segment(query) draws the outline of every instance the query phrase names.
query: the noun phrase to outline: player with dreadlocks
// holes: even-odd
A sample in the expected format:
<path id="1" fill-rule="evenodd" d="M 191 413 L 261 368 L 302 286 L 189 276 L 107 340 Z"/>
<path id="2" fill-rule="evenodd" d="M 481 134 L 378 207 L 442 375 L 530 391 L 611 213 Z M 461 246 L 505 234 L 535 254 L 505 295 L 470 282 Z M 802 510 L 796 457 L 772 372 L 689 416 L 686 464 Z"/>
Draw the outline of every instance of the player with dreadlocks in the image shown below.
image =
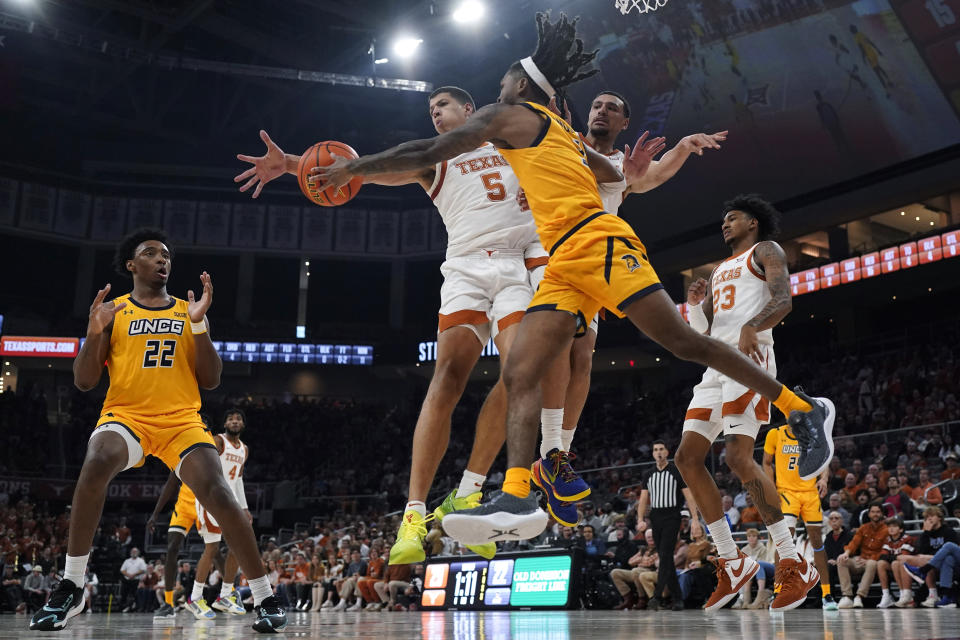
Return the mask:
<path id="1" fill-rule="evenodd" d="M 585 146 L 576 132 L 547 106 L 552 97 L 562 105 L 564 88 L 597 72 L 587 68 L 598 52 L 586 52 L 576 33 L 576 23 L 563 16 L 551 23 L 547 14 L 537 14 L 538 42 L 536 53 L 511 65 L 502 79 L 498 104 L 482 107 L 463 126 L 435 138 L 408 142 L 380 153 L 349 160 L 338 158 L 330 165 L 311 170 L 321 188 L 344 186 L 353 176 L 407 171 L 432 165 L 474 148 L 487 141 L 492 142 L 511 166 L 525 192 L 543 245 L 551 255 L 544 277 L 522 322 L 502 375 L 508 392 L 507 436 L 508 468 L 500 495 L 474 509 L 447 514 L 442 525 L 449 535 L 466 544 L 533 538 L 544 530 L 548 518 L 530 491 L 531 464 L 534 460 L 541 404 L 540 383 L 544 372 L 561 353 L 569 353 L 572 339 L 586 330 L 586 323 L 602 306 L 629 319 L 642 331 L 680 358 L 704 364 L 755 390 L 789 415 L 793 431 L 801 439 L 800 472 L 806 477 L 817 474 L 830 460 L 828 441 L 834 418 L 832 402 L 795 394 L 733 348 L 693 330 L 682 319 L 650 264 L 644 247 L 627 222 L 604 211 L 597 183 L 623 181 L 623 176 L 604 156 Z M 549 501 L 564 480 L 560 474 L 544 486 Z"/>

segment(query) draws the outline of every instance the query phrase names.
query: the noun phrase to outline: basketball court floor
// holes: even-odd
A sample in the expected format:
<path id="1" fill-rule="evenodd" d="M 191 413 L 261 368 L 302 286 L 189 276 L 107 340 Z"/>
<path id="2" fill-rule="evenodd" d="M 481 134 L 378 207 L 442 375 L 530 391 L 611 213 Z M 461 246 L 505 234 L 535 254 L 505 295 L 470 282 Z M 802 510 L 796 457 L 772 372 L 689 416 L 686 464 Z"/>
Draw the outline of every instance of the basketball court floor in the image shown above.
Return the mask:
<path id="1" fill-rule="evenodd" d="M 776 615 L 765 611 L 723 611 L 709 615 L 700 610 L 679 612 L 566 611 L 505 612 L 429 612 L 291 613 L 285 636 L 308 638 L 345 638 L 371 640 L 567 640 L 588 638 L 602 640 L 673 639 L 732 640 L 739 638 L 752 640 L 811 639 L 836 640 L 866 640 L 882 638 L 898 640 L 960 638 L 960 610 L 879 610 L 867 609 L 823 613 L 819 610 L 799 610 Z M 0 639 L 53 637 L 77 639 L 128 638 L 166 640 L 188 639 L 231 640 L 259 636 L 251 629 L 252 615 L 237 617 L 218 616 L 215 621 L 199 623 L 181 611 L 175 625 L 155 626 L 149 614 L 83 614 L 71 620 L 67 630 L 51 633 L 32 633 L 27 630 L 28 616 L 0 615 Z"/>

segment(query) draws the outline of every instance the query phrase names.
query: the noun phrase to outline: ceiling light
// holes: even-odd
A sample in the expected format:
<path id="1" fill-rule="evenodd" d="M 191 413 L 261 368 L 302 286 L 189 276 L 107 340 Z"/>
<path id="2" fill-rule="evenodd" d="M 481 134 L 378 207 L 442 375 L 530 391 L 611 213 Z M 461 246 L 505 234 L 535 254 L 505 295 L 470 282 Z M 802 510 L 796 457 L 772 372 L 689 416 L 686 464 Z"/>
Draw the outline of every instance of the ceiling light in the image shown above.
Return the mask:
<path id="1" fill-rule="evenodd" d="M 463 24 L 474 24 L 482 20 L 485 14 L 486 9 L 483 3 L 476 0 L 463 0 L 453 13 L 453 17 L 454 21 Z"/>
<path id="2" fill-rule="evenodd" d="M 394 41 L 393 50 L 396 55 L 402 58 L 408 58 L 412 56 L 423 41 L 422 39 L 410 37 L 401 37 Z"/>
<path id="3" fill-rule="evenodd" d="M 374 63 L 378 65 L 388 63 L 390 59 L 386 58 L 379 58 L 374 61 Z"/>
<path id="4" fill-rule="evenodd" d="M 905 216 L 905 212 L 903 211 L 901 211 L 900 214 L 901 216 Z"/>
<path id="5" fill-rule="evenodd" d="M 935 226 L 935 222 L 934 221 L 930 221 L 929 224 L 931 226 Z"/>
<path id="6" fill-rule="evenodd" d="M 916 216 L 915 219 L 916 221 L 920 221 L 920 217 L 918 216 Z"/>

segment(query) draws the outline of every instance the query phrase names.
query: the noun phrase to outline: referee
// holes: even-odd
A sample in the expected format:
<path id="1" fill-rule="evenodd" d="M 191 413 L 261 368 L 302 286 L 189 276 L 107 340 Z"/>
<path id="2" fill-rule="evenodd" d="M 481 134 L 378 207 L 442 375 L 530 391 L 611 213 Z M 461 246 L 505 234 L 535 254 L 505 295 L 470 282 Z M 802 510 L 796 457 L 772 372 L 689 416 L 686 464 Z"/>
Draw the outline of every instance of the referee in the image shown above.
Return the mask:
<path id="1" fill-rule="evenodd" d="M 686 499 L 691 515 L 691 537 L 698 537 L 702 532 L 693 495 L 684 482 L 675 464 L 667 460 L 669 452 L 663 440 L 655 440 L 652 451 L 656 466 L 643 478 L 643 486 L 637 507 L 639 532 L 643 532 L 646 527 L 645 519 L 647 507 L 650 506 L 650 518 L 654 541 L 659 557 L 658 578 L 653 597 L 648 604 L 648 610 L 659 610 L 665 586 L 669 588 L 673 603 L 672 610 L 682 610 L 684 605 L 673 557 L 681 525 L 681 510 Z"/>

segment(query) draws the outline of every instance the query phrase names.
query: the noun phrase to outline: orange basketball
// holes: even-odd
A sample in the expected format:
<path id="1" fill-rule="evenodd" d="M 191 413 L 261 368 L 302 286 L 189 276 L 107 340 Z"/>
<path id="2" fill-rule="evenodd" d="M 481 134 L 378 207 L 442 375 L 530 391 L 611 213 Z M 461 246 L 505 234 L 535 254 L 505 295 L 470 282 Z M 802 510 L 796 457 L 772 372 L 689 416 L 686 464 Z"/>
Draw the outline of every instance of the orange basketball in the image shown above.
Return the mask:
<path id="1" fill-rule="evenodd" d="M 362 186 L 363 178 L 359 175 L 338 190 L 334 188 L 318 189 L 316 185 L 308 183 L 309 173 L 312 168 L 320 166 L 326 166 L 332 163 L 334 155 L 350 159 L 359 157 L 355 150 L 345 143 L 334 141 L 324 141 L 315 144 L 306 150 L 301 156 L 298 166 L 298 183 L 303 194 L 314 203 L 323 206 L 338 206 L 344 204 L 356 196 Z"/>

